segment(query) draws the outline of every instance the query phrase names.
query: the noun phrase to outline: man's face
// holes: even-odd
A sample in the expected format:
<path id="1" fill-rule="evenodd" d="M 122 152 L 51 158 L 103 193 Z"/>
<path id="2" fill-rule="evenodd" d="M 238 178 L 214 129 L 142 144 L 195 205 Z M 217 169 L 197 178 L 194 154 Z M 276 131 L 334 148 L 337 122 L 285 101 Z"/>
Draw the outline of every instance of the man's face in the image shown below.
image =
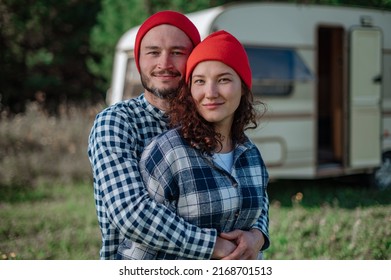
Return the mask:
<path id="1" fill-rule="evenodd" d="M 174 26 L 165 24 L 157 26 L 148 31 L 143 38 L 140 45 L 140 55 L 139 60 L 141 80 L 145 90 L 160 98 L 166 98 L 176 94 L 184 83 L 186 61 L 193 47 L 192 43 L 188 36 L 181 30 Z"/>

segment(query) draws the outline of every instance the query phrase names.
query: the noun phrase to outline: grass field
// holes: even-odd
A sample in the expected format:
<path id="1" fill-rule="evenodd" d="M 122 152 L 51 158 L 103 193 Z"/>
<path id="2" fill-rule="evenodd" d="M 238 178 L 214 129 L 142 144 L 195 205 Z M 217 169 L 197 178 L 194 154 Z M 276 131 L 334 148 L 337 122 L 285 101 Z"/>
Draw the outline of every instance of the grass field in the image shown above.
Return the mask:
<path id="1" fill-rule="evenodd" d="M 270 229 L 272 241 L 272 246 L 266 255 L 270 259 L 333 259 L 337 260 L 356 259 L 391 259 L 391 190 L 381 192 L 366 187 L 363 180 L 359 177 L 352 179 L 304 181 L 287 181 L 271 184 L 269 190 L 271 200 L 270 217 Z"/>
<path id="2" fill-rule="evenodd" d="M 0 259 L 32 259 L 81 260 L 98 259 L 100 244 L 100 235 L 95 212 L 91 179 L 91 169 L 87 157 L 87 138 L 95 116 L 104 106 L 84 108 L 65 108 L 62 114 L 57 117 L 49 116 L 36 105 L 32 103 L 25 114 L 0 120 Z M 267 259 L 287 260 L 296 259 L 391 259 L 391 190 L 381 192 L 369 189 L 362 178 L 348 178 L 338 180 L 290 181 L 273 182 L 269 185 L 270 207 L 270 225 L 271 247 L 264 253 Z"/>
<path id="3" fill-rule="evenodd" d="M 270 212 L 270 231 L 272 246 L 265 253 L 266 259 L 291 260 L 335 259 L 339 260 L 350 259 L 391 259 L 391 191 L 378 192 L 359 185 L 349 185 L 335 180 L 306 182 L 302 181 L 288 181 L 271 183 L 269 190 L 271 203 Z M 22 189 L 18 191 L 2 188 L 0 195 L 0 255 L 2 259 L 41 259 L 74 260 L 97 259 L 100 243 L 100 237 L 96 218 L 91 184 L 84 183 L 65 186 L 50 186 L 37 187 L 27 192 Z"/>

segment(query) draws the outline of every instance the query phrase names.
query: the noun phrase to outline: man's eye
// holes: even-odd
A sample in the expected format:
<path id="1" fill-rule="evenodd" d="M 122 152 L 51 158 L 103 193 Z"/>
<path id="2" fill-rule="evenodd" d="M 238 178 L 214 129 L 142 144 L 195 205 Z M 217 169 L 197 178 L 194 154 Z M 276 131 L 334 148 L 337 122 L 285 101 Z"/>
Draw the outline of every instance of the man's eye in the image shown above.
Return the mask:
<path id="1" fill-rule="evenodd" d="M 185 53 L 178 51 L 174 51 L 176 52 L 172 52 L 172 55 L 177 56 L 185 55 L 183 54 Z"/>
<path id="2" fill-rule="evenodd" d="M 147 52 L 147 55 L 151 55 L 155 56 L 159 55 L 159 52 L 157 51 L 151 51 Z"/>

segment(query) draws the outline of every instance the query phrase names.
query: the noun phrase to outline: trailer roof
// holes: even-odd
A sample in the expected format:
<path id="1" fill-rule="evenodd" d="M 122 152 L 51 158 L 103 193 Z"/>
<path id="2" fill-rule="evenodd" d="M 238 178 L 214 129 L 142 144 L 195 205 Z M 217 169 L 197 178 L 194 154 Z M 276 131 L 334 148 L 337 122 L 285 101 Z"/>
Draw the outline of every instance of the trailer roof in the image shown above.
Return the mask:
<path id="1" fill-rule="evenodd" d="M 202 39 L 212 32 L 219 29 L 224 29 L 236 36 L 240 40 L 245 43 L 260 43 L 278 45 L 306 45 L 310 46 L 314 45 L 316 33 L 315 28 L 322 25 L 329 26 L 340 26 L 347 30 L 355 26 L 360 26 L 360 21 L 363 16 L 372 18 L 373 25 L 383 29 L 383 40 L 384 48 L 391 49 L 391 11 L 338 6 L 315 5 L 284 3 L 238 3 L 215 7 L 187 14 L 190 20 L 196 25 L 200 32 Z M 133 49 L 135 38 L 139 26 L 136 26 L 125 33 L 120 39 L 117 45 L 117 50 L 127 51 Z"/>
<path id="2" fill-rule="evenodd" d="M 257 43 L 276 45 L 296 45 L 313 46 L 316 41 L 316 28 L 319 26 L 329 26 L 342 27 L 348 32 L 352 27 L 361 25 L 361 20 L 363 16 L 371 18 L 374 27 L 380 27 L 383 31 L 384 48 L 391 49 L 391 12 L 382 10 L 337 6 L 314 5 L 279 3 L 246 3 L 226 6 L 223 12 L 219 13 L 213 23 L 212 29 L 218 29 L 223 28 L 234 35 L 241 41 L 245 43 Z"/>

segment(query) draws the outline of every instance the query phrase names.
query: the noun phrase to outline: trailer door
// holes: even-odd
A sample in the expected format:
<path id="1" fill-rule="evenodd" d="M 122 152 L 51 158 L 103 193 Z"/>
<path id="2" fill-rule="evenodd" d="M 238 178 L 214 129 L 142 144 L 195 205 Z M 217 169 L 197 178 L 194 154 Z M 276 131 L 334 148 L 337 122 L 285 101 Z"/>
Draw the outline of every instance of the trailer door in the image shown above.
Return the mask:
<path id="1" fill-rule="evenodd" d="M 350 125 L 349 142 L 349 160 L 351 168 L 360 167 L 371 167 L 380 165 L 381 161 L 381 68 L 382 32 L 378 29 L 361 27 L 351 30 L 350 47 L 350 110 L 349 121 Z"/>

